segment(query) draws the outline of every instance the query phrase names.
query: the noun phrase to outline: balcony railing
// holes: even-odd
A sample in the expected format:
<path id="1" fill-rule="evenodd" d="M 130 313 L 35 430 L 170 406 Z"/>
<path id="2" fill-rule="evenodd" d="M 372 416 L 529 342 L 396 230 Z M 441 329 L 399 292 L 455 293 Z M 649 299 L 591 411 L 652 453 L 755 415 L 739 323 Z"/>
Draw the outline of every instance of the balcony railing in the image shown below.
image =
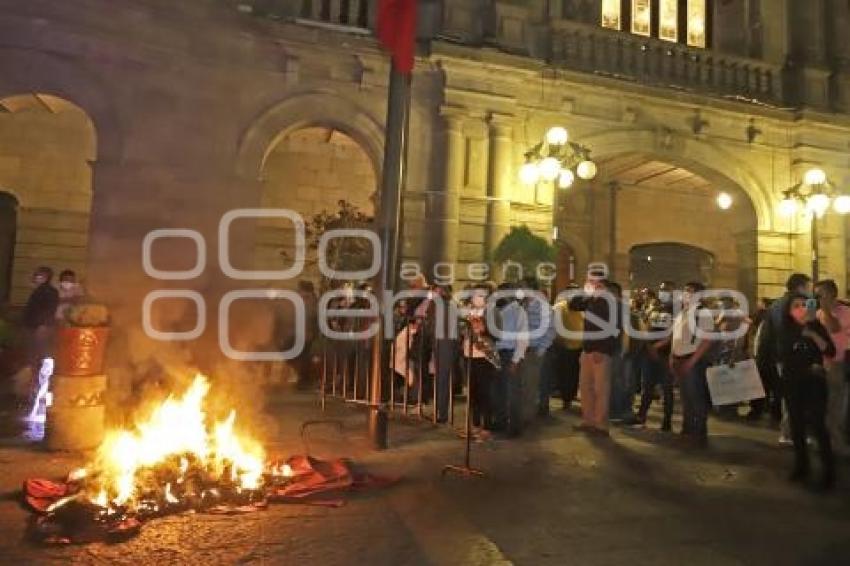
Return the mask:
<path id="1" fill-rule="evenodd" d="M 566 68 L 629 80 L 640 83 L 697 92 L 704 92 L 769 104 L 781 104 L 783 99 L 781 67 L 762 61 L 718 53 L 712 51 L 606 29 L 596 26 L 564 20 L 552 21 L 552 63 Z"/>
<path id="2" fill-rule="evenodd" d="M 301 19 L 348 27 L 371 29 L 374 25 L 377 6 L 377 0 L 300 0 L 300 10 L 296 17 Z"/>
<path id="3" fill-rule="evenodd" d="M 362 33 L 374 28 L 375 23 L 378 0 L 225 0 L 241 12 L 283 21 L 295 21 L 306 24 L 316 24 L 337 27 L 344 30 Z"/>

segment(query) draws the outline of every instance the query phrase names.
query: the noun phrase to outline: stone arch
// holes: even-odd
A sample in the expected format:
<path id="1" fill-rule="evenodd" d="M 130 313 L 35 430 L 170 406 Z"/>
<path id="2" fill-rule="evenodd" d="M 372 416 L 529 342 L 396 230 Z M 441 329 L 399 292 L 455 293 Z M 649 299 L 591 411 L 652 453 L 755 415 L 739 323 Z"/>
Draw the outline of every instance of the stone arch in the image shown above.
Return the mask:
<path id="1" fill-rule="evenodd" d="M 83 274 L 87 264 L 89 233 L 93 194 L 93 173 L 90 165 L 96 159 L 98 139 L 92 119 L 85 110 L 69 100 L 45 93 L 24 92 L 0 98 L 0 187 L 15 187 L 7 192 L 15 199 L 14 232 L 11 236 L 4 225 L 4 258 L 11 253 L 11 263 L 2 258 L 4 271 L 11 265 L 11 303 L 22 304 L 26 299 L 30 274 L 38 265 L 48 265 L 56 271 L 69 268 Z"/>
<path id="2" fill-rule="evenodd" d="M 317 266 L 315 222 L 323 223 L 342 214 L 346 220 L 335 227 L 352 229 L 365 228 L 376 213 L 378 188 L 373 163 L 362 145 L 346 134 L 334 128 L 325 126 L 306 126 L 291 131 L 275 145 L 267 157 L 261 172 L 260 189 L 260 207 L 266 209 L 286 209 L 297 213 L 307 223 L 310 245 L 307 251 L 307 264 L 300 277 L 318 282 L 322 280 Z M 253 263 L 257 269 L 270 270 L 279 266 L 282 257 L 287 259 L 295 256 L 296 250 L 289 220 L 269 218 L 256 222 L 256 238 Z M 359 249 L 356 242 L 348 249 Z"/>
<path id="3" fill-rule="evenodd" d="M 110 100 L 108 91 L 104 84 L 82 66 L 51 54 L 35 50 L 13 47 L 1 47 L 0 52 L 0 98 L 24 94 L 38 93 L 51 95 L 69 101 L 83 110 L 90 118 L 97 133 L 97 161 L 119 162 L 123 155 L 123 137 L 117 113 Z"/>
<path id="4" fill-rule="evenodd" d="M 770 203 L 771 192 L 745 162 L 730 151 L 713 142 L 688 136 L 675 132 L 662 132 L 647 129 L 645 130 L 621 130 L 597 132 L 582 136 L 581 141 L 591 149 L 593 159 L 597 160 L 628 153 L 646 154 L 689 170 L 718 186 L 733 186 L 739 188 L 749 197 L 756 214 L 758 230 L 770 230 L 774 222 L 773 208 Z M 717 169 L 718 164 L 723 164 L 723 172 Z"/>
<path id="5" fill-rule="evenodd" d="M 375 176 L 380 187 L 381 170 L 384 142 L 383 126 L 379 123 L 364 109 L 349 99 L 329 91 L 310 91 L 295 95 L 277 104 L 265 112 L 244 132 L 239 143 L 235 172 L 241 177 L 249 179 L 259 179 L 266 159 L 277 143 L 288 134 L 298 129 L 311 126 L 325 126 L 334 128 L 350 137 L 363 147 L 373 165 Z"/>

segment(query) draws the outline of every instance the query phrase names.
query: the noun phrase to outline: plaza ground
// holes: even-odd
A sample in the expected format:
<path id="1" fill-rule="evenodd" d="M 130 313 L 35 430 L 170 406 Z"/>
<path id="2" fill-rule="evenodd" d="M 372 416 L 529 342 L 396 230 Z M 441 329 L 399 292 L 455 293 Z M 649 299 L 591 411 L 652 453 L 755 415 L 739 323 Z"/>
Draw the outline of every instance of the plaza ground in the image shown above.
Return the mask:
<path id="1" fill-rule="evenodd" d="M 80 455 L 49 453 L 8 437 L 0 447 L 0 557 L 3 563 L 40 564 L 379 564 L 678 565 L 841 565 L 850 561 L 850 465 L 841 463 L 838 490 L 824 496 L 790 484 L 785 479 L 791 463 L 791 450 L 777 446 L 777 433 L 766 426 L 713 420 L 711 446 L 705 450 L 684 449 L 673 436 L 657 432 L 657 419 L 645 430 L 614 428 L 611 439 L 589 437 L 571 430 L 578 419 L 574 413 L 556 413 L 552 420 L 535 427 L 519 440 L 501 440 L 473 446 L 473 464 L 487 473 L 482 479 L 441 478 L 442 465 L 462 462 L 462 441 L 447 428 L 391 421 L 391 449 L 380 453 L 369 451 L 363 412 L 331 402 L 324 416 L 343 421 L 344 433 L 320 424 L 309 431 L 310 451 L 317 456 L 351 456 L 377 473 L 402 475 L 404 480 L 393 488 L 353 495 L 346 506 L 336 509 L 295 505 L 272 505 L 267 511 L 243 516 L 184 515 L 151 521 L 138 537 L 122 544 L 57 547 L 40 547 L 23 540 L 28 513 L 19 504 L 19 487 L 25 477 L 59 477 L 84 460 Z M 304 452 L 299 432 L 302 421 L 321 417 L 314 396 L 288 393 L 270 403 L 267 410 L 279 420 L 280 434 L 267 450 L 274 455 Z"/>

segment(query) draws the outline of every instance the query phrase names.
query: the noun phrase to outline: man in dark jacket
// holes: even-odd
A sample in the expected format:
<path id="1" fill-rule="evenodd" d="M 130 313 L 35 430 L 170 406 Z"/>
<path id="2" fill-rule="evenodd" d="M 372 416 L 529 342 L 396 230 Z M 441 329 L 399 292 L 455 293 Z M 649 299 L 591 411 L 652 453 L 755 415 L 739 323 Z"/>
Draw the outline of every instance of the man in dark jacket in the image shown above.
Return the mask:
<path id="1" fill-rule="evenodd" d="M 59 302 L 59 294 L 56 288 L 51 285 L 53 273 L 49 267 L 41 266 L 34 272 L 32 282 L 35 287 L 29 298 L 23 311 L 22 322 L 28 338 L 28 361 L 32 370 L 34 388 L 38 382 L 38 376 L 43 360 L 51 355 L 53 336 L 53 326 L 55 322 L 55 315 Z"/>
<path id="2" fill-rule="evenodd" d="M 757 367 L 764 383 L 770 413 L 773 420 L 778 422 L 782 417 L 781 369 L 779 365 L 779 347 L 784 336 L 786 320 L 784 314 L 787 310 L 787 304 L 791 295 L 800 294 L 812 297 L 812 281 L 810 277 L 801 273 L 794 273 L 788 279 L 786 285 L 786 293 L 779 299 L 773 302 L 767 311 L 759 331 L 756 355 Z M 790 440 L 784 423 L 780 442 Z"/>
<path id="3" fill-rule="evenodd" d="M 619 338 L 617 330 L 617 300 L 609 290 L 610 285 L 603 272 L 589 271 L 584 294 L 574 297 L 569 304 L 569 309 L 585 312 L 583 346 L 580 361 L 580 384 L 582 416 L 582 424 L 577 428 L 582 431 L 598 433 L 607 436 L 613 360 L 618 353 Z"/>

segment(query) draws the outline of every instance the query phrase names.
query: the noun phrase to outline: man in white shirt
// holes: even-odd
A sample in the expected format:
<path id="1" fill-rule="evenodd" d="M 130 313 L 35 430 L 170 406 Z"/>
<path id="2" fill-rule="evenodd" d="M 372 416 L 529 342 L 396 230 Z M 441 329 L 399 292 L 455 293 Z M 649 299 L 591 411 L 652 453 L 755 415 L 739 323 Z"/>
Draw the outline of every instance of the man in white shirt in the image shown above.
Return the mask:
<path id="1" fill-rule="evenodd" d="M 713 342 L 698 331 L 711 332 L 715 329 L 713 319 L 710 311 L 704 307 L 695 295 L 706 289 L 699 281 L 686 284 L 682 300 L 684 306 L 674 319 L 671 340 L 670 368 L 673 375 L 680 383 L 683 411 L 683 419 L 682 434 L 701 445 L 705 445 L 707 441 L 707 420 L 711 402 L 706 379 L 706 371 L 711 363 L 708 354 Z"/>

